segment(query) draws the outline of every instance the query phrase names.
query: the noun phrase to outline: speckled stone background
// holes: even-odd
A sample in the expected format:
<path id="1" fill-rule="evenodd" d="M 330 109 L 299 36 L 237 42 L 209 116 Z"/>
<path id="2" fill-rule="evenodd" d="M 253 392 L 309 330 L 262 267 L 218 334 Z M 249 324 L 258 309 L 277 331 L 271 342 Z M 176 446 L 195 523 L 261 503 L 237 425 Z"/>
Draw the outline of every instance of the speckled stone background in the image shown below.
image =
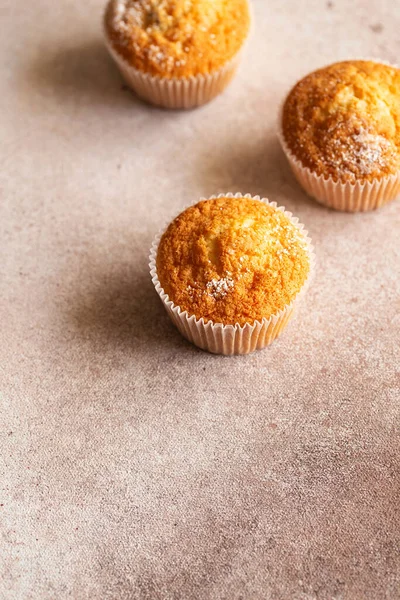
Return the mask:
<path id="1" fill-rule="evenodd" d="M 274 600 L 371 600 L 400 598 L 400 306 L 400 202 L 373 214 L 350 215 L 331 212 L 304 196 L 294 180 L 276 141 L 275 115 L 283 94 L 298 77 L 337 58 L 373 56 L 396 62 L 400 54 L 400 10 L 399 1 L 254 0 L 255 30 L 243 67 L 231 88 L 212 104 L 194 112 L 166 112 L 144 106 L 127 91 L 103 47 L 100 29 L 101 1 L 3 0 L 0 10 L 2 27 L 1 44 L 0 363 L 0 595 L 1 599 Z M 298 314 L 281 339 L 269 349 L 247 357 L 223 358 L 204 353 L 185 342 L 170 324 L 151 285 L 147 267 L 149 245 L 160 226 L 188 203 L 222 190 L 265 195 L 294 211 L 311 231 L 319 261 L 315 280 Z"/>

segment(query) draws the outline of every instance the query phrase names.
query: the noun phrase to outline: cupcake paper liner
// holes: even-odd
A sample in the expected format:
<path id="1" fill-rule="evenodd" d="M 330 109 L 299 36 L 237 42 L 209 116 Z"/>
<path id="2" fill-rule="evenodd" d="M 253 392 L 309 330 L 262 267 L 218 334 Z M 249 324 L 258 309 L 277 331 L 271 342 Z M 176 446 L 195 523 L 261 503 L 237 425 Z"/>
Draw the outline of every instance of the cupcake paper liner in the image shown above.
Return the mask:
<path id="1" fill-rule="evenodd" d="M 278 128 L 278 138 L 292 170 L 297 180 L 306 192 L 321 204 L 336 210 L 351 212 L 361 212 L 377 209 L 395 199 L 400 193 L 400 171 L 373 181 L 355 182 L 356 183 L 336 181 L 332 176 L 319 175 L 304 166 L 289 148 L 284 138 L 282 124 L 283 107 L 287 97 L 287 94 L 280 106 Z M 368 58 L 356 60 L 369 60 L 381 64 L 385 64 L 398 68 L 397 66 L 384 61 Z"/>
<path id="2" fill-rule="evenodd" d="M 374 210 L 395 199 L 400 193 L 400 173 L 386 176 L 378 180 L 352 183 L 337 181 L 331 177 L 325 177 L 312 172 L 308 167 L 304 167 L 289 149 L 283 137 L 282 130 L 278 136 L 283 150 L 288 160 L 295 177 L 306 192 L 320 203 L 330 208 L 342 211 L 353 212 L 360 212 Z"/>
<path id="3" fill-rule="evenodd" d="M 106 45 L 112 57 L 116 63 L 124 79 L 130 88 L 142 99 L 147 102 L 160 107 L 172 109 L 187 109 L 194 108 L 207 103 L 220 94 L 228 85 L 233 78 L 240 63 L 243 51 L 243 46 L 236 55 L 221 68 L 213 73 L 182 78 L 165 78 L 144 73 L 134 68 L 115 50 L 106 32 L 104 32 Z"/>
<path id="4" fill-rule="evenodd" d="M 247 354 L 267 346 L 283 332 L 291 317 L 295 307 L 307 288 L 313 274 L 315 265 L 315 256 L 313 247 L 303 224 L 283 207 L 278 207 L 277 204 L 259 196 L 252 197 L 249 193 L 245 195 L 228 193 L 210 197 L 209 200 L 224 197 L 250 198 L 267 204 L 283 212 L 302 233 L 307 244 L 310 260 L 310 273 L 301 290 L 289 304 L 268 319 L 242 325 L 225 325 L 211 321 L 205 322 L 203 318 L 198 319 L 172 302 L 161 286 L 157 273 L 156 259 L 160 240 L 170 221 L 166 225 L 156 236 L 151 247 L 150 258 L 150 272 L 154 286 L 171 319 L 183 336 L 195 345 L 211 353 L 227 355 Z"/>

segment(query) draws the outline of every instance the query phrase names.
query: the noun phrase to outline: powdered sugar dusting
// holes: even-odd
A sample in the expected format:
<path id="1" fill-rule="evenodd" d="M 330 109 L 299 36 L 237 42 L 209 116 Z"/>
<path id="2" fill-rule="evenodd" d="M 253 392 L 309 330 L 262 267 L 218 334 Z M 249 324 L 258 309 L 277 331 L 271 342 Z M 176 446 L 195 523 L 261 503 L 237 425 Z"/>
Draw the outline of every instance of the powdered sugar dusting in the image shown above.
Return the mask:
<path id="1" fill-rule="evenodd" d="M 353 157 L 361 171 L 367 174 L 373 171 L 378 167 L 382 168 L 387 166 L 387 155 L 391 145 L 389 141 L 383 136 L 370 133 L 362 129 L 357 135 L 353 136 L 354 145 L 354 150 Z"/>
<path id="2" fill-rule="evenodd" d="M 328 131 L 328 136 L 325 142 L 325 149 L 328 164 L 337 172 L 341 174 L 345 173 L 352 176 L 356 175 L 367 176 L 386 169 L 390 169 L 395 166 L 397 159 L 397 152 L 390 140 L 383 136 L 370 130 L 366 127 L 358 125 L 355 126 L 352 134 L 345 134 L 344 123 L 341 123 Z"/>
<path id="3" fill-rule="evenodd" d="M 120 36 L 120 43 L 126 46 L 131 45 L 135 52 L 144 54 L 149 63 L 170 73 L 177 67 L 183 67 L 186 63 L 186 56 L 190 49 L 185 43 L 183 48 L 178 31 L 173 32 L 174 28 L 181 27 L 184 40 L 191 39 L 193 28 L 190 23 L 182 23 L 182 19 L 190 10 L 192 6 L 191 0 L 183 0 L 176 4 L 170 0 L 114 0 L 112 15 L 112 27 Z M 172 56 L 167 52 L 165 44 L 161 43 L 162 36 L 168 29 L 172 32 L 169 39 L 175 42 Z M 143 35 L 148 36 L 148 47 L 144 46 L 131 34 L 134 29 L 139 29 Z"/>
<path id="4" fill-rule="evenodd" d="M 222 298 L 226 296 L 228 292 L 234 288 L 234 280 L 228 276 L 224 278 L 218 279 L 214 278 L 206 284 L 207 291 L 209 295 L 217 299 Z"/>
<path id="5" fill-rule="evenodd" d="M 132 25 L 137 26 L 146 31 L 164 31 L 176 24 L 178 17 L 182 17 L 190 11 L 192 6 L 192 0 L 182 0 L 178 3 L 170 0 L 114 0 L 114 5 L 113 9 L 114 15 L 114 25 L 116 29 L 125 30 L 128 22 Z M 175 7 L 176 13 L 170 10 Z M 189 24 L 185 23 L 186 29 Z"/>

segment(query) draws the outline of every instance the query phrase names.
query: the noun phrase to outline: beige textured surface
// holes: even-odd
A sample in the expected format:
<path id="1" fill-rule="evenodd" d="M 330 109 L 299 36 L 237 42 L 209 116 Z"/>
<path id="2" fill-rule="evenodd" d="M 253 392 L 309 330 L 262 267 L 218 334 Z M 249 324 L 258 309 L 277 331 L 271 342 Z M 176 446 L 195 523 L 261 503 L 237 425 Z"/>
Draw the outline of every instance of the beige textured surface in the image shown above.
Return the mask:
<path id="1" fill-rule="evenodd" d="M 0 343 L 0 595 L 1 599 L 276 600 L 400 599 L 400 534 L 399 245 L 400 205 L 398 201 L 375 213 L 356 215 L 333 213 L 308 199 L 297 186 L 275 138 L 275 114 L 280 99 L 296 78 L 329 61 L 370 54 L 395 62 L 400 54 L 398 2 L 306 2 L 254 1 L 256 33 L 236 82 L 215 103 L 191 113 L 169 113 L 144 106 L 121 88 L 121 80 L 102 45 L 100 34 L 101 1 L 6 0 L 2 5 L 1 76 Z M 320 261 L 315 281 L 297 318 L 273 347 L 248 357 L 226 358 L 205 354 L 186 343 L 170 324 L 151 285 L 147 269 L 149 245 L 164 220 L 201 195 L 238 190 L 267 196 L 295 211 L 311 232 Z"/>

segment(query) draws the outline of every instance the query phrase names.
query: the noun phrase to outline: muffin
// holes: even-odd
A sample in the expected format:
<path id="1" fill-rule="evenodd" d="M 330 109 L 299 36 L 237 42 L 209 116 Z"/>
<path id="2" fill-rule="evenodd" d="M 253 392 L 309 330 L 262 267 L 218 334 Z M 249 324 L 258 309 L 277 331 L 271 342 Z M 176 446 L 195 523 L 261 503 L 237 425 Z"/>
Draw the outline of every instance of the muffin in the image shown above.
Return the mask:
<path id="1" fill-rule="evenodd" d="M 341 210 L 356 211 L 374 209 L 395 198 L 400 193 L 400 70 L 391 66 L 371 61 L 360 60 L 339 62 L 311 73 L 295 85 L 285 100 L 280 118 L 280 137 L 284 151 L 299 182 L 309 194 L 325 205 Z"/>
<path id="2" fill-rule="evenodd" d="M 268 345 L 281 333 L 291 316 L 294 304 L 309 278 L 313 257 L 310 241 L 301 224 L 282 208 L 257 197 L 227 194 L 203 200 L 181 213 L 154 242 L 150 258 L 151 272 L 156 289 L 172 319 L 186 338 L 198 346 L 212 352 L 226 354 L 244 354 Z"/>
<path id="3" fill-rule="evenodd" d="M 171 108 L 189 108 L 206 103 L 220 93 L 229 83 L 237 69 L 241 50 L 250 30 L 250 14 L 248 0 L 110 0 L 106 9 L 104 20 L 105 37 L 109 49 L 127 82 L 140 97 L 156 105 Z"/>

